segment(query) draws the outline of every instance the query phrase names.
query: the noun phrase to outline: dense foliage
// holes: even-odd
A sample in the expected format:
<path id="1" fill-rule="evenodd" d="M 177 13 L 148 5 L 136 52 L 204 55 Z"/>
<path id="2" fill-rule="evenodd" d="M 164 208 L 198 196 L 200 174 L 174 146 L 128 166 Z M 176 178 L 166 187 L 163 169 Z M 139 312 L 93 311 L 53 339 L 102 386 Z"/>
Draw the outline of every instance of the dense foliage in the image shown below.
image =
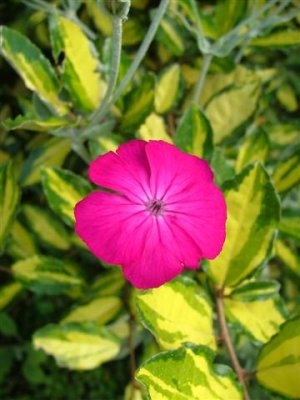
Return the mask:
<path id="1" fill-rule="evenodd" d="M 67 400 L 166 399 L 253 399 L 258 400 L 300 398 L 300 255 L 300 134 L 299 100 L 300 96 L 300 0 L 225 0 L 211 1 L 181 0 L 110 0 L 15 1 L 1 3 L 0 114 L 0 398 L 4 400 Z M 226 243 L 219 257 L 156 289 L 139 291 L 127 284 L 119 268 L 106 265 L 92 255 L 74 232 L 74 205 L 94 189 L 86 176 L 88 162 L 131 138 L 158 139 L 173 143 L 186 152 L 208 160 L 215 174 L 215 180 L 225 194 L 228 210 Z"/>

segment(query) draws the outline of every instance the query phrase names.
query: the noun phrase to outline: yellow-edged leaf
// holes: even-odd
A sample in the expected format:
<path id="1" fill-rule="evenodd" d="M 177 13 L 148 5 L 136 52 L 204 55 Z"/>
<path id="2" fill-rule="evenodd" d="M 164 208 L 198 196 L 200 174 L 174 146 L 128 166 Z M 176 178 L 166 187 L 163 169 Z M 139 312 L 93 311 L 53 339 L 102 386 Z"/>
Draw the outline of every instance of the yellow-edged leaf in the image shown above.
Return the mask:
<path id="1" fill-rule="evenodd" d="M 67 106 L 59 99 L 59 84 L 54 71 L 49 61 L 45 58 L 40 50 L 26 37 L 14 30 L 6 27 L 1 27 L 0 35 L 1 39 L 1 52 L 22 78 L 26 86 L 31 90 L 37 93 L 39 97 L 55 109 L 61 115 L 66 114 L 68 110 Z"/>
<path id="2" fill-rule="evenodd" d="M 157 113 L 161 114 L 165 113 L 175 106 L 178 99 L 180 95 L 181 75 L 180 68 L 178 64 L 173 64 L 164 71 L 160 76 L 156 85 L 155 90 L 155 109 Z"/>
<path id="3" fill-rule="evenodd" d="M 39 207 L 27 204 L 23 206 L 23 212 L 27 221 L 28 226 L 30 227 L 35 234 L 38 240 L 45 244 L 61 250 L 67 250 L 70 246 L 70 241 L 69 234 L 61 223 L 48 212 Z"/>
<path id="4" fill-rule="evenodd" d="M 212 309 L 208 300 L 195 282 L 189 279 L 180 278 L 167 283 L 159 288 L 146 291 L 138 295 L 138 307 L 143 322 L 146 326 L 155 336 L 163 348 L 168 349 L 172 349 L 177 347 L 184 342 L 191 342 L 206 345 L 213 349 L 216 347 L 213 330 L 212 322 Z"/>
<path id="5" fill-rule="evenodd" d="M 42 180 L 43 188 L 50 206 L 54 212 L 60 216 L 65 223 L 72 226 L 74 222 L 74 208 L 77 202 L 78 202 L 91 191 L 91 186 L 88 181 L 70 171 L 58 168 L 44 168 L 42 172 Z"/>
<path id="6" fill-rule="evenodd" d="M 112 359 L 117 355 L 120 349 L 120 342 L 116 336 L 111 334 L 105 327 L 100 326 L 95 323 L 83 323 L 72 323 L 61 325 L 57 325 L 51 324 L 46 326 L 35 332 L 33 339 L 34 348 L 41 349 L 48 354 L 53 356 L 59 366 L 77 370 L 89 370 L 95 368 L 103 363 Z"/>
<path id="7" fill-rule="evenodd" d="M 60 54 L 64 54 L 63 64 L 61 68 L 62 77 L 65 86 L 69 92 L 71 97 L 78 108 L 83 111 L 94 111 L 99 105 L 102 94 L 99 67 L 96 51 L 92 44 L 83 32 L 80 26 L 67 18 L 60 16 L 52 16 L 50 20 L 50 32 L 52 45 L 55 58 L 58 58 Z"/>
<path id="8" fill-rule="evenodd" d="M 248 275 L 265 260 L 269 253 L 270 248 L 279 219 L 280 206 L 278 197 L 275 191 L 269 176 L 263 167 L 258 162 L 246 168 L 234 180 L 228 181 L 225 185 L 225 195 L 227 207 L 227 222 L 226 226 L 227 234 L 223 249 L 219 256 L 214 260 L 209 262 L 209 273 L 213 280 L 221 287 L 224 285 L 233 286 L 237 284 Z"/>
<path id="9" fill-rule="evenodd" d="M 281 328 L 280 332 L 267 343 L 263 347 L 258 358 L 257 369 L 257 379 L 261 384 L 271 390 L 279 393 L 290 398 L 299 399 L 300 395 L 300 387 L 299 383 L 300 369 L 300 317 L 295 318 L 295 319 L 287 321 Z"/>
<path id="10" fill-rule="evenodd" d="M 42 168 L 47 167 L 56 167 L 62 165 L 66 157 L 71 150 L 71 141 L 67 138 L 63 138 L 53 137 L 40 146 L 34 149 L 30 154 L 26 161 L 24 162 L 21 174 L 21 182 L 22 186 L 28 186 L 36 183 L 40 181 L 41 177 L 41 172 Z"/>
<path id="11" fill-rule="evenodd" d="M 13 282 L 0 287 L 0 310 L 1 310 L 7 306 L 22 290 L 22 285 L 17 282 Z"/>
<path id="12" fill-rule="evenodd" d="M 90 321 L 94 321 L 100 324 L 104 324 L 112 319 L 120 310 L 122 306 L 122 303 L 119 297 L 115 296 L 107 296 L 105 297 L 98 297 L 91 300 L 83 304 L 76 307 L 69 312 L 61 321 L 61 323 L 78 322 Z"/>
<path id="13" fill-rule="evenodd" d="M 214 353 L 206 347 L 187 344 L 176 350 L 161 353 L 145 362 L 137 372 L 137 379 L 147 387 L 151 399 L 156 400 L 178 399 L 179 400 L 202 400 L 206 399 L 223 400 L 243 400 L 242 390 L 237 384 L 231 369 L 225 365 L 213 365 Z"/>
<path id="14" fill-rule="evenodd" d="M 168 134 L 165 126 L 163 118 L 154 113 L 151 113 L 146 119 L 144 123 L 139 128 L 137 136 L 142 139 L 147 141 L 152 140 L 163 140 L 169 143 L 173 143 L 172 139 L 171 138 Z"/>
<path id="15" fill-rule="evenodd" d="M 285 321 L 283 314 L 278 305 L 275 299 L 271 299 L 247 302 L 228 299 L 224 300 L 225 307 L 225 311 L 229 321 L 238 323 L 246 333 L 250 334 L 251 337 L 260 342 L 264 343 L 270 339 L 279 330 L 279 326 Z"/>
<path id="16" fill-rule="evenodd" d="M 0 254 L 3 249 L 5 242 L 7 236 L 14 220 L 19 202 L 20 194 L 19 186 L 18 186 L 14 175 L 13 166 L 12 162 L 8 162 L 0 165 Z"/>

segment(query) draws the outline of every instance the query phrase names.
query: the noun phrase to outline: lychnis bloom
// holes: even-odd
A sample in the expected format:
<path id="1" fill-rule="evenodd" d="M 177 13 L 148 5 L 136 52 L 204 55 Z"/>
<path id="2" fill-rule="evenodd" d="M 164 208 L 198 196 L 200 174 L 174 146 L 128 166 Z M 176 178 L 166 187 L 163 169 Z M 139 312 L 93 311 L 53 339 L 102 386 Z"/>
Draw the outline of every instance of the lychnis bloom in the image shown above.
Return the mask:
<path id="1" fill-rule="evenodd" d="M 162 141 L 151 141 L 133 140 L 121 145 L 115 152 L 109 152 L 99 157 L 90 164 L 89 177 L 92 182 L 108 191 L 101 190 L 93 192 L 77 204 L 75 209 L 76 231 L 95 256 L 107 263 L 121 265 L 125 276 L 135 287 L 144 289 L 158 287 L 181 273 L 185 268 L 196 269 L 202 258 L 214 259 L 220 252 L 225 238 L 226 207 L 223 194 L 213 182 L 213 174 L 207 162 L 194 156 L 188 155 L 172 145 Z"/>

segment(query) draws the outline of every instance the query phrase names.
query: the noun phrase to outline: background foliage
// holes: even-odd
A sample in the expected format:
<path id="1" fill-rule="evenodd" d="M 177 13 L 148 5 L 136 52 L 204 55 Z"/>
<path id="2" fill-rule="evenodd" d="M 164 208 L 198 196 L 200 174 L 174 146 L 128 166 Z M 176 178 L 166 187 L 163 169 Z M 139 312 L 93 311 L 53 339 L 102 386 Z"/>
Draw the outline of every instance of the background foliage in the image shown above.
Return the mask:
<path id="1" fill-rule="evenodd" d="M 191 0 L 152 1 L 139 0 L 125 1 L 68 0 L 43 2 L 39 0 L 21 2 L 14 0 L 0 5 L 1 10 L 0 168 L 0 399 L 67 399 L 130 399 L 141 400 L 148 395 L 153 399 L 275 399 L 300 398 L 300 258 L 299 254 L 300 232 L 300 137 L 299 132 L 300 4 L 298 0 L 224 0 L 199 2 Z M 214 170 L 216 182 L 225 192 L 228 208 L 227 238 L 221 255 L 195 272 L 189 272 L 157 289 L 140 292 L 126 285 L 119 269 L 105 265 L 93 257 L 74 233 L 73 206 L 93 188 L 86 178 L 87 162 L 134 137 L 171 141 L 185 151 L 207 159 Z"/>

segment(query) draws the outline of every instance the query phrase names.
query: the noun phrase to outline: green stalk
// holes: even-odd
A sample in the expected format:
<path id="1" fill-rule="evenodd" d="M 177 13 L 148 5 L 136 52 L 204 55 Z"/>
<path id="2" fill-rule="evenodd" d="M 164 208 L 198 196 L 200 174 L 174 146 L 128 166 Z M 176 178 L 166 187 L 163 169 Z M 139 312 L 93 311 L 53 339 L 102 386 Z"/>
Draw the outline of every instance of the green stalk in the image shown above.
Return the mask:
<path id="1" fill-rule="evenodd" d="M 156 33 L 160 23 L 167 9 L 170 0 L 162 0 L 158 8 L 154 18 L 144 39 L 129 69 L 120 84 L 116 91 L 110 100 L 101 108 L 101 112 L 97 113 L 97 119 L 93 118 L 93 123 L 100 122 L 109 110 L 111 106 L 115 103 L 120 96 L 127 85 L 133 77 L 141 62 L 149 48 L 150 45 Z"/>
<path id="2" fill-rule="evenodd" d="M 106 109 L 116 85 L 118 76 L 121 56 L 122 42 L 122 26 L 123 22 L 121 17 L 115 15 L 112 17 L 113 23 L 113 44 L 111 66 L 111 71 L 107 89 L 104 97 L 99 108 L 92 114 L 90 120 L 93 125 L 100 121 Z"/>

